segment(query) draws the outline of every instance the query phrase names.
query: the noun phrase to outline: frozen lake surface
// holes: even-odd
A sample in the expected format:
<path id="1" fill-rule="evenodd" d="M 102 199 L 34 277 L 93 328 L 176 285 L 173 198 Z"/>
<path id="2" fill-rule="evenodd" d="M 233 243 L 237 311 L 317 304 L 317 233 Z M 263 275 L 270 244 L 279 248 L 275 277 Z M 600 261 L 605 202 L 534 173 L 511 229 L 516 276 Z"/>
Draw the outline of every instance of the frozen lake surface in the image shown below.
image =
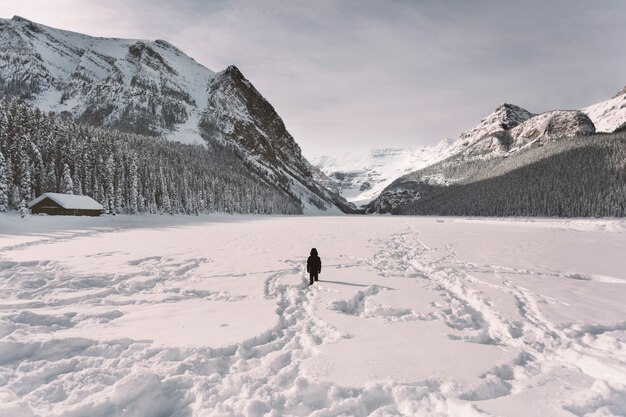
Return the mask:
<path id="1" fill-rule="evenodd" d="M 0 416 L 352 416 L 626 416 L 626 220 L 489 219 L 373 216 L 300 217 L 207 216 L 203 217 L 125 216 L 95 218 L 0 216 Z M 318 248 L 323 264 L 320 281 L 309 288 L 305 265 L 311 247 Z"/>

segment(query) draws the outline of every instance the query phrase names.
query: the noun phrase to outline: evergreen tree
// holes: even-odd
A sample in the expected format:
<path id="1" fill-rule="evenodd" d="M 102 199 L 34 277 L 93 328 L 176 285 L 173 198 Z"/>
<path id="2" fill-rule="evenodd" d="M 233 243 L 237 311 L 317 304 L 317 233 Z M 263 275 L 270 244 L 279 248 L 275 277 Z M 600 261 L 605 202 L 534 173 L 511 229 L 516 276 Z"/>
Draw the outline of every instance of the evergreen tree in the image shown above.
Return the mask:
<path id="1" fill-rule="evenodd" d="M 42 193 L 49 192 L 57 192 L 57 178 L 55 172 L 54 165 L 50 164 L 46 172 L 44 181 L 42 189 Z"/>
<path id="2" fill-rule="evenodd" d="M 19 213 L 22 218 L 24 218 L 29 214 L 26 202 L 22 199 L 19 205 L 18 210 Z"/>
<path id="3" fill-rule="evenodd" d="M 0 153 L 0 212 L 3 212 L 7 210 L 9 201 L 8 200 L 8 194 L 9 190 L 7 174 L 7 162 L 4 157 L 1 151 Z"/>
<path id="4" fill-rule="evenodd" d="M 130 213 L 134 214 L 138 213 L 139 209 L 139 202 L 138 179 L 138 169 L 135 157 L 133 154 L 130 159 L 129 174 L 129 198 L 128 205 Z"/>
<path id="5" fill-rule="evenodd" d="M 105 178 L 104 180 L 106 185 L 105 196 L 105 208 L 109 214 L 115 214 L 115 190 L 114 186 L 115 168 L 115 164 L 113 156 L 108 156 L 110 157 L 106 160 L 105 169 Z"/>
<path id="6" fill-rule="evenodd" d="M 32 191 L 31 170 L 29 158 L 22 148 L 20 154 L 20 168 L 19 172 L 20 174 L 20 180 L 19 184 L 20 188 L 20 197 L 28 201 L 32 200 Z"/>
<path id="7" fill-rule="evenodd" d="M 65 194 L 73 194 L 74 192 L 74 183 L 72 179 L 69 167 L 66 163 L 63 166 L 62 193 Z"/>

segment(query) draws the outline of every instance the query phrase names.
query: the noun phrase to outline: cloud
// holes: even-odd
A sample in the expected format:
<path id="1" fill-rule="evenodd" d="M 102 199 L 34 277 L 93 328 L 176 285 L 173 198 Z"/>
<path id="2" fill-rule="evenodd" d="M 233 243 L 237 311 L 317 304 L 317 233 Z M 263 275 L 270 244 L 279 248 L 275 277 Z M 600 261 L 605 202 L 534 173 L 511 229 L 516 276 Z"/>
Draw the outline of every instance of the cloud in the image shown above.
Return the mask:
<path id="1" fill-rule="evenodd" d="M 18 14 L 41 23 L 95 35 L 168 40 L 206 66 L 216 71 L 235 63 L 276 108 L 307 156 L 369 147 L 430 145 L 445 137 L 453 137 L 472 127 L 504 100 L 537 112 L 555 108 L 577 108 L 609 97 L 626 82 L 623 72 L 625 66 L 626 4 L 619 0 L 575 0 L 507 2 L 493 0 L 465 1 L 302 0 L 166 1 L 115 0 L 107 2 L 66 0 L 53 2 L 45 1 L 0 2 L 0 10 L 5 17 Z"/>

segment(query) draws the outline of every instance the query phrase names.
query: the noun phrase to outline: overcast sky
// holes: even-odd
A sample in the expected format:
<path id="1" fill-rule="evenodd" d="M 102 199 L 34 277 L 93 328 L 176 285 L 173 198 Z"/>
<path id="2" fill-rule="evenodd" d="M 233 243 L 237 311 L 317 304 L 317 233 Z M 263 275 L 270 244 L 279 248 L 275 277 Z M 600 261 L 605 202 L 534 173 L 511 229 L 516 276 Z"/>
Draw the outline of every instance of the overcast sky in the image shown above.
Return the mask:
<path id="1" fill-rule="evenodd" d="M 471 128 L 503 102 L 515 103 L 535 113 L 558 108 L 579 108 L 610 97 L 626 84 L 626 0 L 465 1 L 341 0 L 232 0 L 126 0 L 90 1 L 68 0 L 0 0 L 0 18 L 18 15 L 46 25 L 99 36 L 168 40 L 214 72 L 234 63 L 276 108 L 307 157 L 375 147 L 411 147 L 434 144 L 444 138 L 455 138 L 463 131 Z"/>

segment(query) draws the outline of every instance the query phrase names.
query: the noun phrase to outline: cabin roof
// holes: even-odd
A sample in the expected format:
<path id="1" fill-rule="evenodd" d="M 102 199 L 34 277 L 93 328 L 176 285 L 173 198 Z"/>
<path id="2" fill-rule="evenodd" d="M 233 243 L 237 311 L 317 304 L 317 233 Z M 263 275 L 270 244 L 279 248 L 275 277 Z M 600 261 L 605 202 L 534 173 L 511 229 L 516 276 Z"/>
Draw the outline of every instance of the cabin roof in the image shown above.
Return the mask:
<path id="1" fill-rule="evenodd" d="M 43 194 L 30 202 L 27 207 L 31 208 L 48 197 L 50 199 L 62 207 L 66 209 L 102 210 L 104 207 L 89 196 L 54 193 L 49 192 Z"/>

